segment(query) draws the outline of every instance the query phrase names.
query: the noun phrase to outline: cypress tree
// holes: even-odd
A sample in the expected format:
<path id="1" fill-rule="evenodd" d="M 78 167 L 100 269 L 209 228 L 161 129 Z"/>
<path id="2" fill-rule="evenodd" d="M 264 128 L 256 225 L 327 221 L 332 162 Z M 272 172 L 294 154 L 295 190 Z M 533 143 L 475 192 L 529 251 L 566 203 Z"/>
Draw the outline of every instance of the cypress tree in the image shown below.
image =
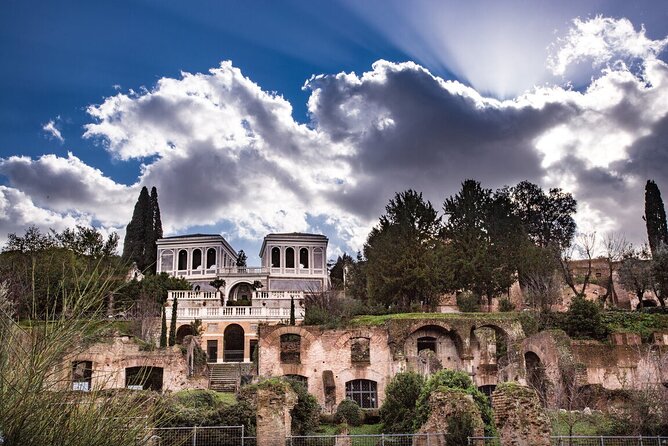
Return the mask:
<path id="1" fill-rule="evenodd" d="M 136 262 L 139 269 L 143 271 L 146 268 L 144 250 L 145 230 L 145 225 L 151 214 L 150 198 L 147 188 L 143 186 L 133 212 L 132 218 L 126 228 L 122 258 L 125 262 L 129 263 Z"/>
<path id="2" fill-rule="evenodd" d="M 150 211 L 145 224 L 144 253 L 144 262 L 150 273 L 156 273 L 157 251 L 156 241 L 163 236 L 163 233 L 158 198 L 157 189 L 153 186 L 150 196 Z"/>
<path id="3" fill-rule="evenodd" d="M 166 314 L 164 306 L 162 309 L 162 322 L 160 340 L 160 348 L 164 348 L 167 347 L 167 333 Z"/>
<path id="4" fill-rule="evenodd" d="M 294 298 L 291 294 L 290 318 L 289 321 L 289 325 L 293 326 L 296 324 L 295 317 L 295 309 Z"/>
<path id="5" fill-rule="evenodd" d="M 655 256 L 659 250 L 661 246 L 668 246 L 668 228 L 664 206 L 659 188 L 653 180 L 648 180 L 645 189 L 645 214 L 644 219 L 646 224 L 648 239 L 652 255 Z"/>
<path id="6" fill-rule="evenodd" d="M 168 345 L 173 347 L 176 343 L 176 331 L 177 319 L 178 299 L 174 297 L 174 301 L 172 309 L 171 322 L 169 332 L 169 340 Z"/>

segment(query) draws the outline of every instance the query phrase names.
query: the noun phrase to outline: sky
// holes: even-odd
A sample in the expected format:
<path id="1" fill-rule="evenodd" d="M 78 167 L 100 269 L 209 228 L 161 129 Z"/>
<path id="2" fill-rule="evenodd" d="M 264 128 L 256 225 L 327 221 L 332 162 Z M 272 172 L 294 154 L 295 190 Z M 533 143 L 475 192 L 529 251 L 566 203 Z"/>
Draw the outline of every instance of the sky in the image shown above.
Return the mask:
<path id="1" fill-rule="evenodd" d="M 578 230 L 622 234 L 637 245 L 644 243 L 643 201 L 645 181 L 653 178 L 668 197 L 668 7 L 662 1 L 427 1 L 423 0 L 237 1 L 116 0 L 47 2 L 26 0 L 0 1 L 0 245 L 10 233 L 22 233 L 28 225 L 57 230 L 79 224 L 98 226 L 103 233 L 118 232 L 122 240 L 141 186 L 157 186 L 165 235 L 220 232 L 235 248 L 247 251 L 250 264 L 256 264 L 262 237 L 271 232 L 317 232 L 330 237 L 329 256 L 361 250 L 368 233 L 394 194 L 410 188 L 423 192 L 437 210 L 469 177 L 492 189 L 526 180 L 571 192 L 578 201 Z"/>

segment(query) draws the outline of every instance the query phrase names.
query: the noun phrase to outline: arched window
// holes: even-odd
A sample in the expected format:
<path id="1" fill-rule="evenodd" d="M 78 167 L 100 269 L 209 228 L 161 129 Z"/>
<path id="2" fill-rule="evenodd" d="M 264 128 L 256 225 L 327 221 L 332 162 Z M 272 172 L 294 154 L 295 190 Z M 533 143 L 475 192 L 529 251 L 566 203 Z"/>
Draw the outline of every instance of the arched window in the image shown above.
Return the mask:
<path id="1" fill-rule="evenodd" d="M 174 253 L 172 250 L 163 250 L 160 255 L 160 271 L 172 271 L 173 267 L 173 263 Z"/>
<path id="2" fill-rule="evenodd" d="M 281 363 L 300 363 L 301 340 L 301 336 L 297 334 L 284 334 L 280 336 L 280 357 Z"/>
<path id="3" fill-rule="evenodd" d="M 322 269 L 323 267 L 323 252 L 322 248 L 315 248 L 313 251 L 313 257 L 314 259 L 313 264 L 313 268 L 316 269 Z"/>
<path id="4" fill-rule="evenodd" d="M 187 251 L 185 250 L 180 250 L 178 256 L 178 270 L 180 271 L 187 270 Z"/>
<path id="5" fill-rule="evenodd" d="M 378 407 L 377 388 L 377 384 L 375 381 L 363 379 L 359 379 L 346 382 L 345 386 L 346 388 L 346 398 L 353 400 L 363 409 L 372 409 Z"/>
<path id="6" fill-rule="evenodd" d="M 214 248 L 210 248 L 207 250 L 206 261 L 206 268 L 209 269 L 216 266 L 216 251 Z"/>
<path id="7" fill-rule="evenodd" d="M 305 269 L 309 268 L 309 252 L 307 248 L 301 248 L 300 251 L 299 259 L 300 267 Z"/>
<path id="8" fill-rule="evenodd" d="M 280 248 L 276 247 L 273 247 L 271 251 L 271 267 L 275 268 L 279 268 L 281 266 L 280 257 Z"/>
<path id="9" fill-rule="evenodd" d="M 202 251 L 199 249 L 194 249 L 192 253 L 192 270 L 196 270 L 201 268 L 202 264 Z"/>
<path id="10" fill-rule="evenodd" d="M 285 256 L 286 260 L 285 261 L 286 268 L 295 268 L 295 253 L 294 248 L 290 247 L 288 247 L 285 251 Z"/>

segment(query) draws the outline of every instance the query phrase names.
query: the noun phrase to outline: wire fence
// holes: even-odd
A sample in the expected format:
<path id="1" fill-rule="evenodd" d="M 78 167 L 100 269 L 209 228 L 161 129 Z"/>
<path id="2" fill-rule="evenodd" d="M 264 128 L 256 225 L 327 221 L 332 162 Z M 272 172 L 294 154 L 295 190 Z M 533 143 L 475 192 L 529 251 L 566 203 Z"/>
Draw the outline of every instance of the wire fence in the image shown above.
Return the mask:
<path id="1" fill-rule="evenodd" d="M 553 436 L 551 439 L 551 446 L 668 446 L 668 437 L 655 436 L 560 436 Z M 469 437 L 468 446 L 500 446 L 500 440 L 496 437 Z"/>
<path id="2" fill-rule="evenodd" d="M 139 442 L 139 446 L 251 446 L 255 446 L 255 437 L 244 437 L 244 426 L 219 426 L 207 427 L 195 426 L 193 427 L 179 427 L 157 428 L 149 429 L 146 437 Z"/>
<path id="3" fill-rule="evenodd" d="M 286 437 L 286 446 L 439 446 L 444 444 L 444 434 L 434 433 L 424 434 L 396 434 L 352 435 L 322 435 L 300 436 Z"/>

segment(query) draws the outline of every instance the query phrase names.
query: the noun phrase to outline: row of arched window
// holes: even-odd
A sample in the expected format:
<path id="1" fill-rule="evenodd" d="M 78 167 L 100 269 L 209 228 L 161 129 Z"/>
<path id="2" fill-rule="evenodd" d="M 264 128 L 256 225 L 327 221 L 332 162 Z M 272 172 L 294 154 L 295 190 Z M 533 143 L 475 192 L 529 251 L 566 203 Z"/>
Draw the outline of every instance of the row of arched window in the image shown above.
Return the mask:
<path id="1" fill-rule="evenodd" d="M 189 260 L 188 250 L 184 249 L 178 249 L 176 269 L 179 271 L 205 269 L 211 269 L 217 267 L 218 254 L 215 248 L 207 248 L 204 255 L 204 249 L 194 248 L 190 255 L 190 265 Z M 160 257 L 160 263 L 161 271 L 172 271 L 174 263 L 174 252 L 171 250 L 162 250 Z"/>
<path id="2" fill-rule="evenodd" d="M 282 267 L 289 268 L 296 268 L 297 261 L 300 269 L 306 269 L 310 267 L 310 255 L 309 248 L 303 247 L 299 249 L 299 255 L 297 259 L 295 248 L 291 247 L 284 248 L 284 256 L 282 256 L 281 249 L 280 247 L 273 247 L 271 250 L 270 264 L 272 268 L 278 268 Z M 323 248 L 313 248 L 313 268 L 318 269 L 323 268 Z"/>

